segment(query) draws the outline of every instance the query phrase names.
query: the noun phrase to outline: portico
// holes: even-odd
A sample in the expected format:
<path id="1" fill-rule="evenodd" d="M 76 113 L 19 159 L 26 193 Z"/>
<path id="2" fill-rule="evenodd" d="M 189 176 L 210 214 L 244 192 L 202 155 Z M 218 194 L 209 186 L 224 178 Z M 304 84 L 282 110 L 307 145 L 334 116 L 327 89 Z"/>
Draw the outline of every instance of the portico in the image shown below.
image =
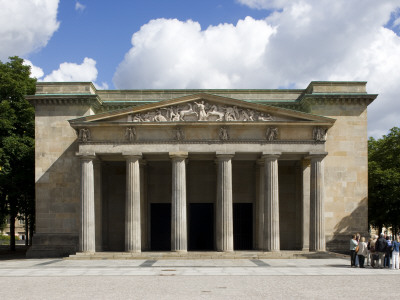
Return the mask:
<path id="1" fill-rule="evenodd" d="M 189 229 L 191 224 L 188 219 L 195 218 L 196 208 L 190 210 L 190 206 L 210 204 L 213 210 L 208 216 L 213 220 L 203 220 L 205 226 L 212 226 L 213 233 L 204 244 L 213 245 L 205 250 L 228 252 L 240 249 L 240 236 L 237 240 L 238 246 L 234 242 L 235 229 L 240 232 L 240 228 L 234 228 L 234 219 L 233 212 L 234 204 L 247 203 L 251 206 L 251 214 L 246 216 L 251 225 L 250 236 L 251 246 L 246 250 L 281 251 L 280 242 L 281 237 L 280 223 L 285 223 L 286 230 L 283 234 L 292 235 L 284 238 L 284 250 L 312 250 L 321 251 L 325 250 L 324 236 L 319 233 L 323 230 L 323 194 L 320 189 L 323 184 L 323 173 L 318 168 L 325 154 L 321 151 L 321 144 L 310 143 L 308 152 L 285 154 L 276 151 L 272 153 L 256 152 L 223 153 L 219 151 L 209 152 L 195 152 L 197 145 L 181 143 L 179 151 L 175 151 L 177 145 L 170 145 L 170 151 L 157 154 L 152 151 L 141 153 L 136 151 L 129 155 L 114 148 L 113 152 L 105 153 L 100 145 L 82 146 L 81 151 L 87 151 L 89 147 L 91 152 L 81 152 L 77 155 L 82 156 L 82 187 L 89 185 L 95 188 L 82 190 L 82 205 L 91 207 L 82 211 L 82 224 L 90 224 L 82 227 L 81 252 L 107 251 L 108 250 L 134 252 L 160 250 L 151 239 L 158 238 L 157 229 L 149 230 L 158 214 L 151 213 L 155 206 L 164 203 L 169 210 L 170 226 L 170 247 L 164 245 L 161 250 L 184 252 L 189 250 L 189 240 L 198 238 L 198 232 Z M 103 193 L 104 202 L 110 201 L 101 189 L 110 190 L 119 188 L 112 184 L 96 186 L 92 169 L 86 167 L 88 162 L 101 161 L 103 171 L 109 171 L 108 163 L 121 170 L 124 163 L 126 170 L 119 180 L 126 176 L 125 205 L 125 215 L 115 213 L 113 218 L 103 215 L 95 216 L 103 220 L 99 222 L 92 222 L 95 209 L 95 189 L 100 189 L 99 193 Z M 287 185 L 294 191 L 284 201 L 301 208 L 296 212 L 295 221 L 301 223 L 299 228 L 295 222 L 287 222 L 291 216 L 279 214 L 279 164 L 293 173 L 294 180 Z M 106 227 L 108 223 L 121 218 L 125 218 L 124 248 L 112 246 L 110 250 L 106 232 L 100 241 L 95 241 L 96 224 Z M 248 182 L 240 179 L 241 172 L 252 177 L 248 189 L 253 189 L 253 193 L 244 190 L 246 203 L 242 203 L 240 187 L 232 185 Z M 212 171 L 203 175 L 210 177 L 207 188 L 196 173 L 201 166 L 208 166 Z M 187 190 L 200 190 L 204 187 L 215 191 L 215 196 L 206 191 L 202 200 L 198 201 L 199 195 L 193 195 Z M 300 167 L 306 159 L 311 161 L 307 178 L 302 178 Z M 311 214 L 302 219 L 301 201 L 307 202 L 306 207 L 311 207 Z M 170 187 L 162 186 L 160 193 L 150 191 L 160 184 L 170 184 Z M 111 234 L 123 237 L 122 227 L 118 230 L 114 230 Z M 202 250 L 201 242 L 195 246 L 192 250 Z M 312 191 L 308 197 L 303 189 Z M 157 178 L 154 174 L 158 172 L 163 175 Z M 188 180 L 188 169 L 192 169 L 191 173 Z M 303 181 L 310 186 L 299 185 Z M 155 184 L 147 185 L 150 179 Z M 100 232 L 105 232 L 108 228 L 102 228 Z M 312 155 L 317 149 L 320 153 Z M 236 167 L 235 174 L 231 165 Z M 257 173 L 257 163 L 260 167 Z M 309 242 L 308 237 L 314 238 Z"/>

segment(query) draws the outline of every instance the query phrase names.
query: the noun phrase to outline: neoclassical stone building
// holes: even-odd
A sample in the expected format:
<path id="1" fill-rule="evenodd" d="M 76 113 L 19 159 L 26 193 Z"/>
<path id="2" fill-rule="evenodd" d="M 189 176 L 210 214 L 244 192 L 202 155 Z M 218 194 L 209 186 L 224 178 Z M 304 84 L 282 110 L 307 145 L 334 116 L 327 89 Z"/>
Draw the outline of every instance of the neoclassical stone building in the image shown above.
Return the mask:
<path id="1" fill-rule="evenodd" d="M 27 97 L 36 108 L 36 231 L 28 257 L 64 256 L 78 252 L 116 251 L 121 252 L 160 251 L 219 251 L 252 250 L 266 251 L 299 250 L 305 251 L 346 250 L 350 233 L 367 233 L 367 107 L 378 95 L 366 93 L 366 82 L 311 82 L 306 89 L 279 90 L 96 90 L 92 83 L 38 83 L 36 95 Z"/>

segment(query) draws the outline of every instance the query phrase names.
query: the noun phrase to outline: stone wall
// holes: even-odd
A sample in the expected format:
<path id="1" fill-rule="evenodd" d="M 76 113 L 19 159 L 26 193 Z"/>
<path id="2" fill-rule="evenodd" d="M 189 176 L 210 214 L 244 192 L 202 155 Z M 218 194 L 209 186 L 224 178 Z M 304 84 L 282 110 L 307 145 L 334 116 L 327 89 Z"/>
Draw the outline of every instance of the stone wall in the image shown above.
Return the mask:
<path id="1" fill-rule="evenodd" d="M 90 107 L 81 105 L 36 105 L 35 110 L 35 162 L 36 202 L 36 228 L 33 240 L 33 245 L 28 252 L 27 257 L 38 257 L 60 256 L 75 252 L 78 244 L 80 225 L 79 217 L 80 211 L 80 161 L 75 155 L 77 148 L 77 136 L 74 129 L 69 125 L 68 120 L 92 113 Z"/>
<path id="2" fill-rule="evenodd" d="M 325 173 L 325 224 L 327 249 L 332 250 L 343 250 L 347 249 L 348 241 L 351 237 L 350 234 L 358 232 L 367 237 L 368 232 L 368 166 L 367 131 L 367 107 L 362 104 L 352 104 L 340 105 L 322 104 L 312 106 L 311 113 L 320 114 L 337 119 L 334 126 L 329 129 L 326 144 L 326 149 L 328 156 L 324 159 Z"/>

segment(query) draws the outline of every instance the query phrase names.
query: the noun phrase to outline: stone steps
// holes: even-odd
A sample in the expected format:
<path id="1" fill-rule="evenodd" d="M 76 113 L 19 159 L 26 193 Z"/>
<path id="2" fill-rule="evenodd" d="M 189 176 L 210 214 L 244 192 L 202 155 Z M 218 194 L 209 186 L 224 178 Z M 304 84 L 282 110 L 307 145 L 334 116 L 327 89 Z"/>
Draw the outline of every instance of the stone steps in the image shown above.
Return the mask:
<path id="1" fill-rule="evenodd" d="M 338 258 L 348 257 L 346 255 L 330 252 L 286 251 L 269 252 L 251 251 L 218 252 L 210 251 L 198 252 L 194 251 L 190 251 L 186 252 L 143 252 L 139 253 L 119 252 L 107 252 L 85 253 L 77 253 L 64 258 L 70 260 L 87 260 L 96 259 L 100 260 L 105 259 L 137 259 L 141 260 L 180 259 L 315 259 Z"/>

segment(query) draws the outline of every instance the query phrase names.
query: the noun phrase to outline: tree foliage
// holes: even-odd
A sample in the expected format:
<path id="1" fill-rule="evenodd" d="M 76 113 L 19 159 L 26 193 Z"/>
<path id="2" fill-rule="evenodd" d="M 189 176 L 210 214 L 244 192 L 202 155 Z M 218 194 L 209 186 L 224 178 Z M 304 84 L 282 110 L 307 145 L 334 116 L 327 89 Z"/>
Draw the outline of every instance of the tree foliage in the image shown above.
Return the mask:
<path id="1" fill-rule="evenodd" d="M 368 165 L 369 171 L 369 221 L 371 225 L 379 227 L 392 227 L 396 233 L 399 231 L 400 221 L 400 128 L 395 127 L 390 130 L 389 134 L 379 139 L 370 138 L 368 143 L 369 157 L 369 161 Z"/>
<path id="2" fill-rule="evenodd" d="M 15 250 L 15 244 L 13 228 L 14 220 L 19 216 L 27 218 L 32 224 L 34 213 L 34 109 L 25 98 L 25 95 L 30 95 L 35 93 L 36 85 L 36 79 L 30 78 L 30 67 L 23 65 L 23 59 L 16 57 L 10 57 L 9 61 L 4 63 L 0 61 L 0 215 L 10 215 L 11 249 Z"/>

